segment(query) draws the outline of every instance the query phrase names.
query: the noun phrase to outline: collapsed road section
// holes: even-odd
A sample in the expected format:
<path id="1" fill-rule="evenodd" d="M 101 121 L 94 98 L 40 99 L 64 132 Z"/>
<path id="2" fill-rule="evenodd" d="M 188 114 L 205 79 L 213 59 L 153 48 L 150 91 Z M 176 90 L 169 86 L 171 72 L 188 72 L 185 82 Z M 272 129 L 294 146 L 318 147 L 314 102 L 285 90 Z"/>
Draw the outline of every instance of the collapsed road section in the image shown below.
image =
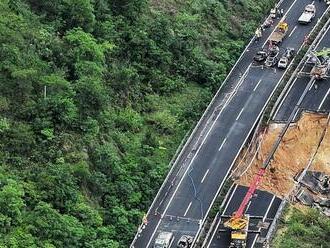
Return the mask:
<path id="1" fill-rule="evenodd" d="M 330 175 L 330 130 L 325 133 L 322 143 L 318 146 L 319 142 L 322 137 L 325 128 L 329 127 L 326 114 L 304 112 L 298 122 L 292 123 L 282 139 L 281 143 L 275 153 L 271 164 L 259 186 L 260 189 L 270 192 L 282 198 L 286 197 L 291 192 L 295 185 L 295 179 L 306 167 L 313 156 L 313 162 L 309 170 L 321 172 Z M 266 132 L 263 133 L 262 144 L 252 164 L 248 161 L 243 162 L 235 173 L 235 177 L 238 178 L 236 182 L 241 185 L 249 185 L 251 179 L 256 173 L 269 153 L 270 149 L 282 128 L 283 124 L 273 123 L 268 126 Z M 314 157 L 316 148 L 317 151 Z"/>

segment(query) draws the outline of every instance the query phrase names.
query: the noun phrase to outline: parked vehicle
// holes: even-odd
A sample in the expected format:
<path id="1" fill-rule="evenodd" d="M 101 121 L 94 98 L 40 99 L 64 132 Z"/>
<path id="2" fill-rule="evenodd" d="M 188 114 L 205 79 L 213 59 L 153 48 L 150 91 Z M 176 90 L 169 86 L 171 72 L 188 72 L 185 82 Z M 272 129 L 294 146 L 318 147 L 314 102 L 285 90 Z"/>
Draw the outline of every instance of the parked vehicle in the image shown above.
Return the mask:
<path id="1" fill-rule="evenodd" d="M 268 53 L 266 51 L 262 50 L 260 50 L 260 52 L 259 50 L 253 58 L 254 61 L 257 62 L 261 62 L 265 61 L 268 55 Z"/>
<path id="2" fill-rule="evenodd" d="M 278 68 L 285 69 L 286 69 L 290 62 L 293 58 L 295 54 L 295 49 L 293 48 L 287 48 L 285 52 L 280 59 L 278 63 Z"/>
<path id="3" fill-rule="evenodd" d="M 187 235 L 183 235 L 180 239 L 177 244 L 177 248 L 190 248 L 192 244 L 193 240 L 193 237 Z"/>
<path id="4" fill-rule="evenodd" d="M 160 232 L 157 237 L 154 244 L 154 248 L 169 248 L 172 242 L 173 242 L 174 236 L 172 232 Z"/>
<path id="5" fill-rule="evenodd" d="M 314 4 L 307 4 L 301 16 L 299 17 L 298 22 L 302 24 L 306 24 L 311 23 L 316 14 L 316 8 Z"/>
<path id="6" fill-rule="evenodd" d="M 269 49 L 269 53 L 267 57 L 265 62 L 265 66 L 270 67 L 275 66 L 278 61 L 279 50 L 278 46 L 273 46 Z"/>
<path id="7" fill-rule="evenodd" d="M 273 44 L 277 45 L 281 43 L 285 37 L 288 31 L 289 26 L 288 25 L 286 22 L 280 22 L 273 33 L 271 35 L 269 39 L 269 41 L 272 45 Z"/>

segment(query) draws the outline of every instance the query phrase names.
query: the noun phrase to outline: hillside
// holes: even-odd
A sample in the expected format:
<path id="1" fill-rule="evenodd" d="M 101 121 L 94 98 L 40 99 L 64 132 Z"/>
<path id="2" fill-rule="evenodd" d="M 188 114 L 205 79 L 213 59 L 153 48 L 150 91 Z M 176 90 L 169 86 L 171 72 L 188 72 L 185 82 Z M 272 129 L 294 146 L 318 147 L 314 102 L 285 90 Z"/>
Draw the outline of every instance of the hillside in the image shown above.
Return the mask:
<path id="1" fill-rule="evenodd" d="M 128 247 L 142 218 L 168 171 L 168 164 L 181 141 L 201 115 L 211 97 L 241 53 L 257 26 L 275 2 L 267 0 L 198 0 L 194 1 L 170 0 L 42 0 L 1 0 L 0 5 L 0 155 L 0 247 L 78 247 L 109 248 Z"/>

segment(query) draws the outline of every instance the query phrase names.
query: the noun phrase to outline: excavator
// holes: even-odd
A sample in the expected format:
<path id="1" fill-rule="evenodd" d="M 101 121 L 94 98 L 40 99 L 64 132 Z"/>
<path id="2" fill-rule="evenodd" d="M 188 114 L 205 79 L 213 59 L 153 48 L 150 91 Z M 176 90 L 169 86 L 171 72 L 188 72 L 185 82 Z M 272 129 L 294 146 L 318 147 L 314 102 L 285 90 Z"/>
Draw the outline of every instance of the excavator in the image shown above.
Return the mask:
<path id="1" fill-rule="evenodd" d="M 315 79 L 319 80 L 327 78 L 328 76 L 327 74 L 330 69 L 330 48 L 324 48 L 323 50 L 311 53 L 311 56 L 314 61 L 314 65 L 310 73 L 310 76 L 315 77 Z"/>
<path id="2" fill-rule="evenodd" d="M 225 227 L 231 230 L 231 239 L 230 248 L 245 248 L 248 234 L 249 220 L 249 215 L 244 213 L 248 204 L 253 196 L 266 170 L 268 164 L 259 169 L 259 170 L 252 181 L 247 192 L 240 205 L 237 211 L 233 213 L 230 219 L 224 223 L 224 227 Z"/>

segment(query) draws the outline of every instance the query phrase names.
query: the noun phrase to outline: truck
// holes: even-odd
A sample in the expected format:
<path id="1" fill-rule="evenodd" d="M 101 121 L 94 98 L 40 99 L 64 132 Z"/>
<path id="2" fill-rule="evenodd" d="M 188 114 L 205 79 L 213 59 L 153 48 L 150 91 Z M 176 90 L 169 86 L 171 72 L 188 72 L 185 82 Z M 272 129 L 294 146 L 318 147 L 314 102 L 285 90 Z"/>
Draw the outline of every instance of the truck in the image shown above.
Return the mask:
<path id="1" fill-rule="evenodd" d="M 281 43 L 285 37 L 288 31 L 289 26 L 288 25 L 286 22 L 282 21 L 277 26 L 275 30 L 271 35 L 269 39 L 269 41 L 272 45 L 273 44 L 277 45 Z"/>
<path id="2" fill-rule="evenodd" d="M 174 236 L 172 232 L 160 232 L 155 240 L 155 242 L 153 247 L 156 248 L 169 248 L 171 245 L 174 239 Z"/>
<path id="3" fill-rule="evenodd" d="M 300 17 L 299 16 L 298 22 L 302 24 L 306 24 L 311 23 L 316 14 L 316 8 L 314 4 L 307 4 L 303 12 Z"/>
<path id="4" fill-rule="evenodd" d="M 225 226 L 231 228 L 231 240 L 229 248 L 245 248 L 246 246 L 248 233 L 249 221 L 249 215 L 246 214 L 241 217 L 231 221 L 231 223 L 225 223 Z"/>

